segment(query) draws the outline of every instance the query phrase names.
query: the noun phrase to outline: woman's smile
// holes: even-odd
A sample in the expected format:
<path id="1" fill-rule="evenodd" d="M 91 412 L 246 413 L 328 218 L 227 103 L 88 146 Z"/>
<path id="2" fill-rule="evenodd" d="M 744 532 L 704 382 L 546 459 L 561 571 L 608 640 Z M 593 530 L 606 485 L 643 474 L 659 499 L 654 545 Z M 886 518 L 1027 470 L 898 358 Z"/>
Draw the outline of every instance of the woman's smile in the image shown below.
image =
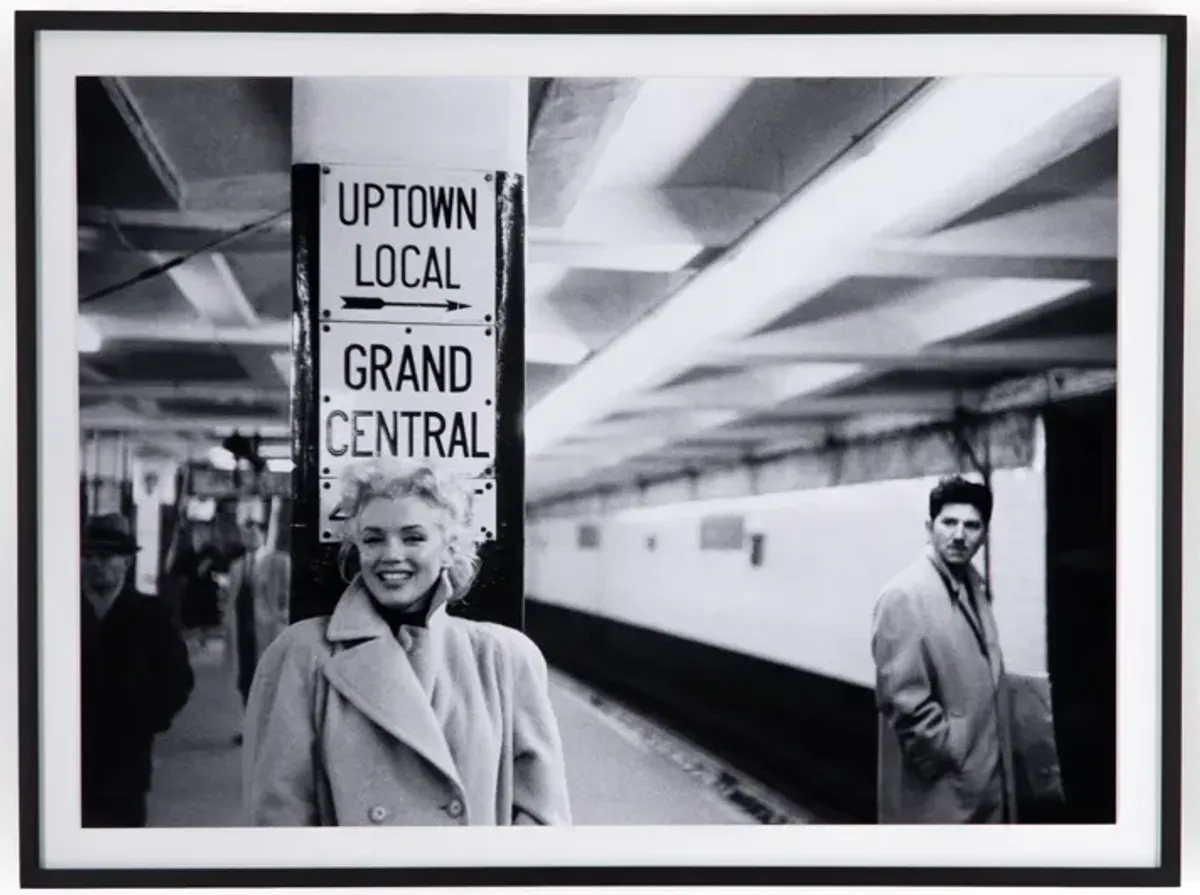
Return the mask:
<path id="1" fill-rule="evenodd" d="M 374 570 L 380 582 L 387 586 L 399 588 L 405 584 L 413 577 L 413 573 L 409 570 L 400 568 L 378 567 Z"/>

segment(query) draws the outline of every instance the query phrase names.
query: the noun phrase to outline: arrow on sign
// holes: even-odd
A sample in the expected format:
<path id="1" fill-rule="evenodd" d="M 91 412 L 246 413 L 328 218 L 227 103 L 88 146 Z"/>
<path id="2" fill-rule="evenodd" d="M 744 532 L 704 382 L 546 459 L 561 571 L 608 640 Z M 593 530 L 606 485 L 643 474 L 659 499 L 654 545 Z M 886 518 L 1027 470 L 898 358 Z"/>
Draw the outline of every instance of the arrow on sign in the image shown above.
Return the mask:
<path id="1" fill-rule="evenodd" d="M 378 297 L 354 296 L 342 296 L 344 309 L 355 310 L 379 310 L 385 307 L 443 308 L 448 312 L 468 308 L 469 304 L 448 300 L 444 302 L 414 302 L 386 301 Z"/>

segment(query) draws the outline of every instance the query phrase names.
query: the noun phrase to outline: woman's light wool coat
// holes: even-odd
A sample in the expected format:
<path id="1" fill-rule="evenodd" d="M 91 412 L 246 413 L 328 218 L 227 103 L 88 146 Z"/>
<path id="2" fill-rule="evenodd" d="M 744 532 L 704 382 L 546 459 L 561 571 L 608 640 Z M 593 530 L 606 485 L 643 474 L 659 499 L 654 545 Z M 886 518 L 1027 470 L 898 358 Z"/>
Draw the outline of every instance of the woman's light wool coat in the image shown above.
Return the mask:
<path id="1" fill-rule="evenodd" d="M 248 702 L 244 745 L 244 800 L 249 824 L 262 826 L 361 825 L 505 825 L 521 822 L 555 825 L 571 823 L 560 734 L 548 696 L 547 666 L 538 648 L 521 631 L 450 616 L 443 609 L 451 588 L 443 577 L 424 627 L 405 625 L 394 635 L 358 578 L 347 589 L 330 617 L 306 620 L 288 627 L 262 656 Z"/>

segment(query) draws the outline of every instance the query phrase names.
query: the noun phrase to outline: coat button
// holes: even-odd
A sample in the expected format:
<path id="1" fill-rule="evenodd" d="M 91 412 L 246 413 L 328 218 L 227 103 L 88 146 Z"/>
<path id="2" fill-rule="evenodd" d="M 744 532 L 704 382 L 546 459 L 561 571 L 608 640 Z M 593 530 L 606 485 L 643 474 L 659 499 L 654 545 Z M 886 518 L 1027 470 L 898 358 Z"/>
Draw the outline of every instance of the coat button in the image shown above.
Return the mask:
<path id="1" fill-rule="evenodd" d="M 456 819 L 462 816 L 464 812 L 464 807 L 462 802 L 458 799 L 454 799 L 445 808 L 447 814 L 451 817 Z"/>
<path id="2" fill-rule="evenodd" d="M 383 822 L 387 817 L 387 810 L 382 806 L 374 806 L 369 810 L 368 815 L 369 818 L 372 823 L 379 824 Z"/>

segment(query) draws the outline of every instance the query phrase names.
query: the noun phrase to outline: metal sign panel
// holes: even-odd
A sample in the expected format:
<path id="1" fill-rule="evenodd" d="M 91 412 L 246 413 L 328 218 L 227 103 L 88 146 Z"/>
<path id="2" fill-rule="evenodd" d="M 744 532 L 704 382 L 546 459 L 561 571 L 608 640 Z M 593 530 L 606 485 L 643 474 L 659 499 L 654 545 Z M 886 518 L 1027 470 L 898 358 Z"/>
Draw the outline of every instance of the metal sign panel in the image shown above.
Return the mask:
<path id="1" fill-rule="evenodd" d="M 494 479 L 472 479 L 466 483 L 472 496 L 471 522 L 480 541 L 491 541 L 496 539 L 497 495 Z M 345 519 L 340 505 L 341 495 L 339 482 L 335 480 L 326 480 L 321 483 L 320 506 L 320 525 L 319 540 L 323 543 L 335 543 L 341 541 Z"/>
<path id="2" fill-rule="evenodd" d="M 482 540 L 479 573 L 468 599 L 454 609 L 465 616 L 520 628 L 522 623 L 524 457 L 521 418 L 524 402 L 524 178 L 511 172 L 299 164 L 292 168 L 292 214 L 295 358 L 292 385 L 293 506 L 289 531 L 293 565 L 290 615 L 293 621 L 329 613 L 346 587 L 337 560 L 342 528 L 338 477 L 351 461 L 379 454 L 427 459 L 462 475 L 477 493 L 473 524 Z M 394 202 L 412 193 L 413 209 Z"/>
<path id="3" fill-rule="evenodd" d="M 492 172 L 466 172 L 366 166 L 322 165 L 320 221 L 320 313 L 325 320 L 429 324 L 492 324 L 496 318 L 496 178 Z"/>
<path id="4" fill-rule="evenodd" d="M 329 497 L 337 491 L 336 477 L 351 463 L 374 457 L 419 458 L 473 480 L 493 475 L 496 461 L 497 331 L 494 321 L 497 286 L 496 235 L 496 179 L 492 173 L 329 165 L 322 167 L 320 222 L 319 445 L 321 488 L 321 542 L 339 539 L 340 522 Z M 476 510 L 478 525 L 488 533 L 496 530 L 494 491 Z"/>
<path id="5" fill-rule="evenodd" d="M 348 464 L 377 456 L 430 459 L 440 467 L 470 477 L 484 476 L 494 466 L 496 450 L 496 345 L 492 327 L 412 326 L 333 322 L 320 326 L 320 476 L 337 476 Z"/>

